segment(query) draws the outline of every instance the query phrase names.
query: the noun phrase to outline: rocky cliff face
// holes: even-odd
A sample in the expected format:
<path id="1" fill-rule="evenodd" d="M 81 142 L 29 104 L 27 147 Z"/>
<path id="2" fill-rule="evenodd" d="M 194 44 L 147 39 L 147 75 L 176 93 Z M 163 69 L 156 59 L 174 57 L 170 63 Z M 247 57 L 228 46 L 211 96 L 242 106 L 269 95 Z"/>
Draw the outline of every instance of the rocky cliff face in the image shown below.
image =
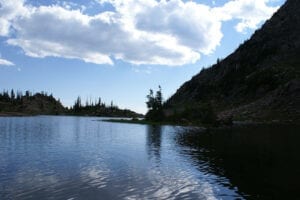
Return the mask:
<path id="1" fill-rule="evenodd" d="M 273 17 L 264 24 L 261 29 L 257 30 L 249 40 L 245 42 L 233 53 L 223 60 L 218 62 L 210 68 L 203 70 L 189 81 L 183 84 L 171 98 L 167 101 L 166 106 L 169 109 L 179 108 L 183 109 L 187 105 L 194 105 L 203 102 L 210 102 L 220 117 L 231 115 L 236 119 L 271 120 L 300 120 L 300 22 L 300 0 L 287 0 L 285 4 L 275 13 Z"/>

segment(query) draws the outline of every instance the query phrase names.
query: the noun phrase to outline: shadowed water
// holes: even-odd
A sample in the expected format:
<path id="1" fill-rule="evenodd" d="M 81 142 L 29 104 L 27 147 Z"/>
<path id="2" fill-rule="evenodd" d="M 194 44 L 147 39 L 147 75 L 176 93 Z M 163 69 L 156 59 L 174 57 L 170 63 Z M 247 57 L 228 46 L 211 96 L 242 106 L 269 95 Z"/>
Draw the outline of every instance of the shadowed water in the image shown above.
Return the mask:
<path id="1" fill-rule="evenodd" d="M 36 117 L 16 117 L 0 118 L 0 199 L 171 199 L 286 199 L 296 197 L 299 187 L 298 181 L 300 177 L 300 145 L 299 126 L 245 126 L 228 129 L 201 132 L 185 128 L 166 126 L 153 126 L 100 122 L 99 118 L 83 117 L 61 117 L 40 116 Z"/>

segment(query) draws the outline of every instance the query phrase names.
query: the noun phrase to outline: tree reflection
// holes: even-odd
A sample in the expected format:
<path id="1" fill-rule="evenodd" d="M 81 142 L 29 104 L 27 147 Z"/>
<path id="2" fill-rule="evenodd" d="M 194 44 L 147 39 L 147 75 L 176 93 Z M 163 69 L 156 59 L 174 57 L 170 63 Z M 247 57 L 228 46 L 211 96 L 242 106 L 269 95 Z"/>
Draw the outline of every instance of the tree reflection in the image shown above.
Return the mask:
<path id="1" fill-rule="evenodd" d="M 162 137 L 162 126 L 150 125 L 148 126 L 147 127 L 147 138 L 146 145 L 147 151 L 149 158 L 150 159 L 154 158 L 155 159 L 158 161 L 160 161 L 160 156 Z"/>

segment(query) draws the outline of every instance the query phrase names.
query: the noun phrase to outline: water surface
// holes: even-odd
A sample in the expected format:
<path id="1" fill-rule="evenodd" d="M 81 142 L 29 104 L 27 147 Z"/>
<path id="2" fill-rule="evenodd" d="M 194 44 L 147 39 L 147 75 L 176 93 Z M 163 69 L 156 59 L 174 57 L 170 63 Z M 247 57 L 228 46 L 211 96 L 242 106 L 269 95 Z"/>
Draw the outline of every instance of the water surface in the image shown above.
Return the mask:
<path id="1" fill-rule="evenodd" d="M 0 199 L 289 199 L 298 197 L 300 170 L 300 145 L 299 126 L 284 125 L 268 126 L 246 126 L 203 132 L 196 131 L 186 128 L 170 126 L 154 126 L 100 122 L 99 118 L 87 117 L 68 117 L 39 116 L 35 117 L 0 117 Z"/>

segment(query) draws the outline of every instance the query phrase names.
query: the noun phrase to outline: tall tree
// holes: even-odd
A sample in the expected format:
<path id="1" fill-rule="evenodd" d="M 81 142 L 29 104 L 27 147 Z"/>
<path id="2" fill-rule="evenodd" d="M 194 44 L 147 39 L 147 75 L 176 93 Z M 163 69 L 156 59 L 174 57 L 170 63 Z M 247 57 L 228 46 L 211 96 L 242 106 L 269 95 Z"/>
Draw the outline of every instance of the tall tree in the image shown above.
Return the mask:
<path id="1" fill-rule="evenodd" d="M 13 102 L 15 99 L 15 94 L 13 89 L 12 88 L 10 97 Z"/>
<path id="2" fill-rule="evenodd" d="M 74 111 L 77 112 L 79 111 L 82 105 L 81 104 L 81 98 L 82 97 L 78 96 L 75 102 L 74 107 Z"/>
<path id="3" fill-rule="evenodd" d="M 146 104 L 148 109 L 151 110 L 153 110 L 155 105 L 153 104 L 155 104 L 155 100 L 153 91 L 151 88 L 149 91 L 149 94 L 146 96 L 148 100 L 147 100 Z"/>
<path id="4" fill-rule="evenodd" d="M 156 105 L 156 109 L 161 109 L 162 107 L 163 99 L 161 86 L 159 85 L 158 89 L 159 87 L 159 89 L 156 93 L 155 99 Z"/>
<path id="5" fill-rule="evenodd" d="M 156 121 L 160 121 L 164 119 L 164 115 L 162 107 L 163 103 L 163 97 L 161 87 L 160 85 L 159 88 L 158 92 L 157 90 L 154 97 L 154 93 L 152 89 L 150 89 L 150 93 L 147 96 L 147 102 L 146 102 L 148 109 L 148 113 L 147 111 L 146 118 L 147 120 Z"/>

